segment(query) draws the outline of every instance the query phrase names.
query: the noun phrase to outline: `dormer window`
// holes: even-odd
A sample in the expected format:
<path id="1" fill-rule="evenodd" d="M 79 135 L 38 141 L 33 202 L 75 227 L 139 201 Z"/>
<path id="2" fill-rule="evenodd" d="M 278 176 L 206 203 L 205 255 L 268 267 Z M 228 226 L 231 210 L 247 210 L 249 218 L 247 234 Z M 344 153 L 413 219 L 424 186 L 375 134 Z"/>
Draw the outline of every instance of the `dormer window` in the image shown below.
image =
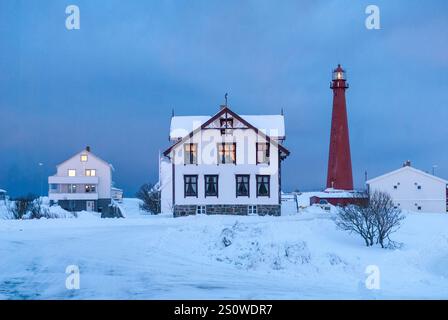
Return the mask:
<path id="1" fill-rule="evenodd" d="M 232 133 L 233 123 L 233 118 L 222 118 L 221 120 L 220 118 L 221 134 L 223 135 L 227 133 Z"/>
<path id="2" fill-rule="evenodd" d="M 220 119 L 220 122 L 221 128 L 233 128 L 233 118 L 224 118 Z"/>
<path id="3" fill-rule="evenodd" d="M 81 162 L 87 162 L 88 160 L 88 155 L 86 154 L 81 154 L 80 158 Z"/>

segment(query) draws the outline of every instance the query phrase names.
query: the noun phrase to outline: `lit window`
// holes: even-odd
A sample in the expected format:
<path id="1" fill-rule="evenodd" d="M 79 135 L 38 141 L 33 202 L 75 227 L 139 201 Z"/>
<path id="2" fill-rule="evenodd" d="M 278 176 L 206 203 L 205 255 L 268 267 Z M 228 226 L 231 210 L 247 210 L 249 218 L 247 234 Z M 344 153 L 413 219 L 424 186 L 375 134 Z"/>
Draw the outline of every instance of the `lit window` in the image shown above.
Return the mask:
<path id="1" fill-rule="evenodd" d="M 85 185 L 85 192 L 88 193 L 95 193 L 96 191 L 96 186 L 94 185 Z"/>
<path id="2" fill-rule="evenodd" d="M 81 162 L 87 162 L 88 161 L 88 157 L 87 154 L 83 154 L 79 157 L 81 158 Z"/>
<path id="3" fill-rule="evenodd" d="M 257 164 L 262 163 L 269 163 L 270 152 L 269 143 L 257 143 L 256 146 L 256 160 Z"/>
<path id="4" fill-rule="evenodd" d="M 96 169 L 86 169 L 85 174 L 87 176 L 92 176 L 92 177 L 96 176 Z"/>
<path id="5" fill-rule="evenodd" d="M 68 176 L 71 177 L 75 177 L 76 175 L 76 170 L 74 169 L 69 169 L 68 172 Z"/>
<path id="6" fill-rule="evenodd" d="M 184 145 L 184 158 L 185 164 L 197 164 L 197 144 L 189 143 L 188 143 Z"/>
<path id="7" fill-rule="evenodd" d="M 235 164 L 236 162 L 236 143 L 222 143 L 218 144 L 218 163 L 222 164 L 231 163 Z"/>

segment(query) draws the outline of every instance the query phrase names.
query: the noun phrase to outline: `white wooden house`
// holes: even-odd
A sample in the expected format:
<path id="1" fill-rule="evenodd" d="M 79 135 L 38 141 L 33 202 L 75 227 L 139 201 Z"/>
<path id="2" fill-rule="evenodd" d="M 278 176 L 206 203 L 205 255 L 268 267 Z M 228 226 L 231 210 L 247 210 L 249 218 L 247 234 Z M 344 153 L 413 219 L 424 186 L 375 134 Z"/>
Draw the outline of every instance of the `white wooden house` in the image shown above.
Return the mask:
<path id="1" fill-rule="evenodd" d="M 393 199 L 395 206 L 405 210 L 420 212 L 439 212 L 437 213 L 447 212 L 447 187 L 448 181 L 412 167 L 408 160 L 402 168 L 369 180 L 366 182 L 370 193 L 377 190 L 389 193 Z"/>
<path id="2" fill-rule="evenodd" d="M 48 178 L 49 188 L 49 199 L 51 204 L 56 203 L 68 211 L 94 211 L 101 212 L 107 215 L 109 211 L 111 202 L 112 174 L 113 166 L 95 155 L 90 151 L 90 147 L 88 147 L 67 160 L 58 165 L 56 174 Z"/>
<path id="3" fill-rule="evenodd" d="M 172 144 L 163 154 L 160 164 L 161 207 L 163 212 L 173 212 L 174 217 L 195 214 L 235 214 L 239 215 L 256 214 L 281 215 L 281 161 L 289 155 L 289 151 L 282 145 L 285 137 L 284 115 L 261 115 L 241 116 L 232 111 L 228 106 L 221 106 L 220 111 L 213 116 L 173 116 L 171 120 L 170 137 Z"/>

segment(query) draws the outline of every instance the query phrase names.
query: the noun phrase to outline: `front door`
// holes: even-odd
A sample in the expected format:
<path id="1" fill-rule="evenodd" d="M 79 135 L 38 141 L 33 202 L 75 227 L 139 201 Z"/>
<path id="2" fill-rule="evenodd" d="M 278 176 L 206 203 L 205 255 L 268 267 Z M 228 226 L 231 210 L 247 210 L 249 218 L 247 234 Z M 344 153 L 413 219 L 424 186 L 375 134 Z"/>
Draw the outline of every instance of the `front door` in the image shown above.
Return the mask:
<path id="1" fill-rule="evenodd" d="M 95 207 L 95 202 L 93 201 L 86 201 L 86 211 L 94 211 Z"/>

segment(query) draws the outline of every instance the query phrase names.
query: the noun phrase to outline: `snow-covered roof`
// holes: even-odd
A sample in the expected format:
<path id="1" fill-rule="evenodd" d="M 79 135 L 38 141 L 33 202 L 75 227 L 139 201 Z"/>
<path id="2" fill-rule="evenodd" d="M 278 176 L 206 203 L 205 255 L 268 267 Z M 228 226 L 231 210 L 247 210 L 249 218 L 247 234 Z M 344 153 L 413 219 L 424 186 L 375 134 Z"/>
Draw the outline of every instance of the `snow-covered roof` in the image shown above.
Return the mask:
<path id="1" fill-rule="evenodd" d="M 239 115 L 242 118 L 267 135 L 273 137 L 285 137 L 284 115 Z M 178 139 L 183 137 L 199 127 L 212 117 L 210 116 L 175 116 L 171 118 L 170 133 L 170 139 Z"/>
<path id="2" fill-rule="evenodd" d="M 57 168 L 67 162 L 76 157 L 78 157 L 82 154 L 88 154 L 88 155 L 93 157 L 110 167 L 112 171 L 115 171 L 113 165 L 102 159 L 96 155 L 91 152 L 84 149 L 85 150 L 83 150 L 72 156 L 66 160 L 56 165 Z"/>
<path id="3" fill-rule="evenodd" d="M 3 189 L 0 189 L 0 193 L 7 193 L 7 191 Z"/>
<path id="4" fill-rule="evenodd" d="M 323 191 L 317 191 L 303 192 L 297 195 L 297 200 L 299 208 L 300 206 L 305 207 L 310 205 L 310 198 L 315 197 L 327 199 L 331 199 L 336 198 L 334 199 L 347 198 L 352 198 L 361 193 L 358 191 L 341 191 L 334 189 L 330 189 L 330 188 Z M 330 190 L 332 191 L 327 191 Z"/>
<path id="5" fill-rule="evenodd" d="M 370 184 L 377 181 L 398 173 L 406 171 L 411 171 L 421 175 L 438 181 L 443 183 L 448 184 L 448 181 L 439 177 L 435 176 L 423 171 L 410 166 L 403 166 L 403 167 L 385 174 L 379 176 L 366 181 L 366 184 Z"/>

